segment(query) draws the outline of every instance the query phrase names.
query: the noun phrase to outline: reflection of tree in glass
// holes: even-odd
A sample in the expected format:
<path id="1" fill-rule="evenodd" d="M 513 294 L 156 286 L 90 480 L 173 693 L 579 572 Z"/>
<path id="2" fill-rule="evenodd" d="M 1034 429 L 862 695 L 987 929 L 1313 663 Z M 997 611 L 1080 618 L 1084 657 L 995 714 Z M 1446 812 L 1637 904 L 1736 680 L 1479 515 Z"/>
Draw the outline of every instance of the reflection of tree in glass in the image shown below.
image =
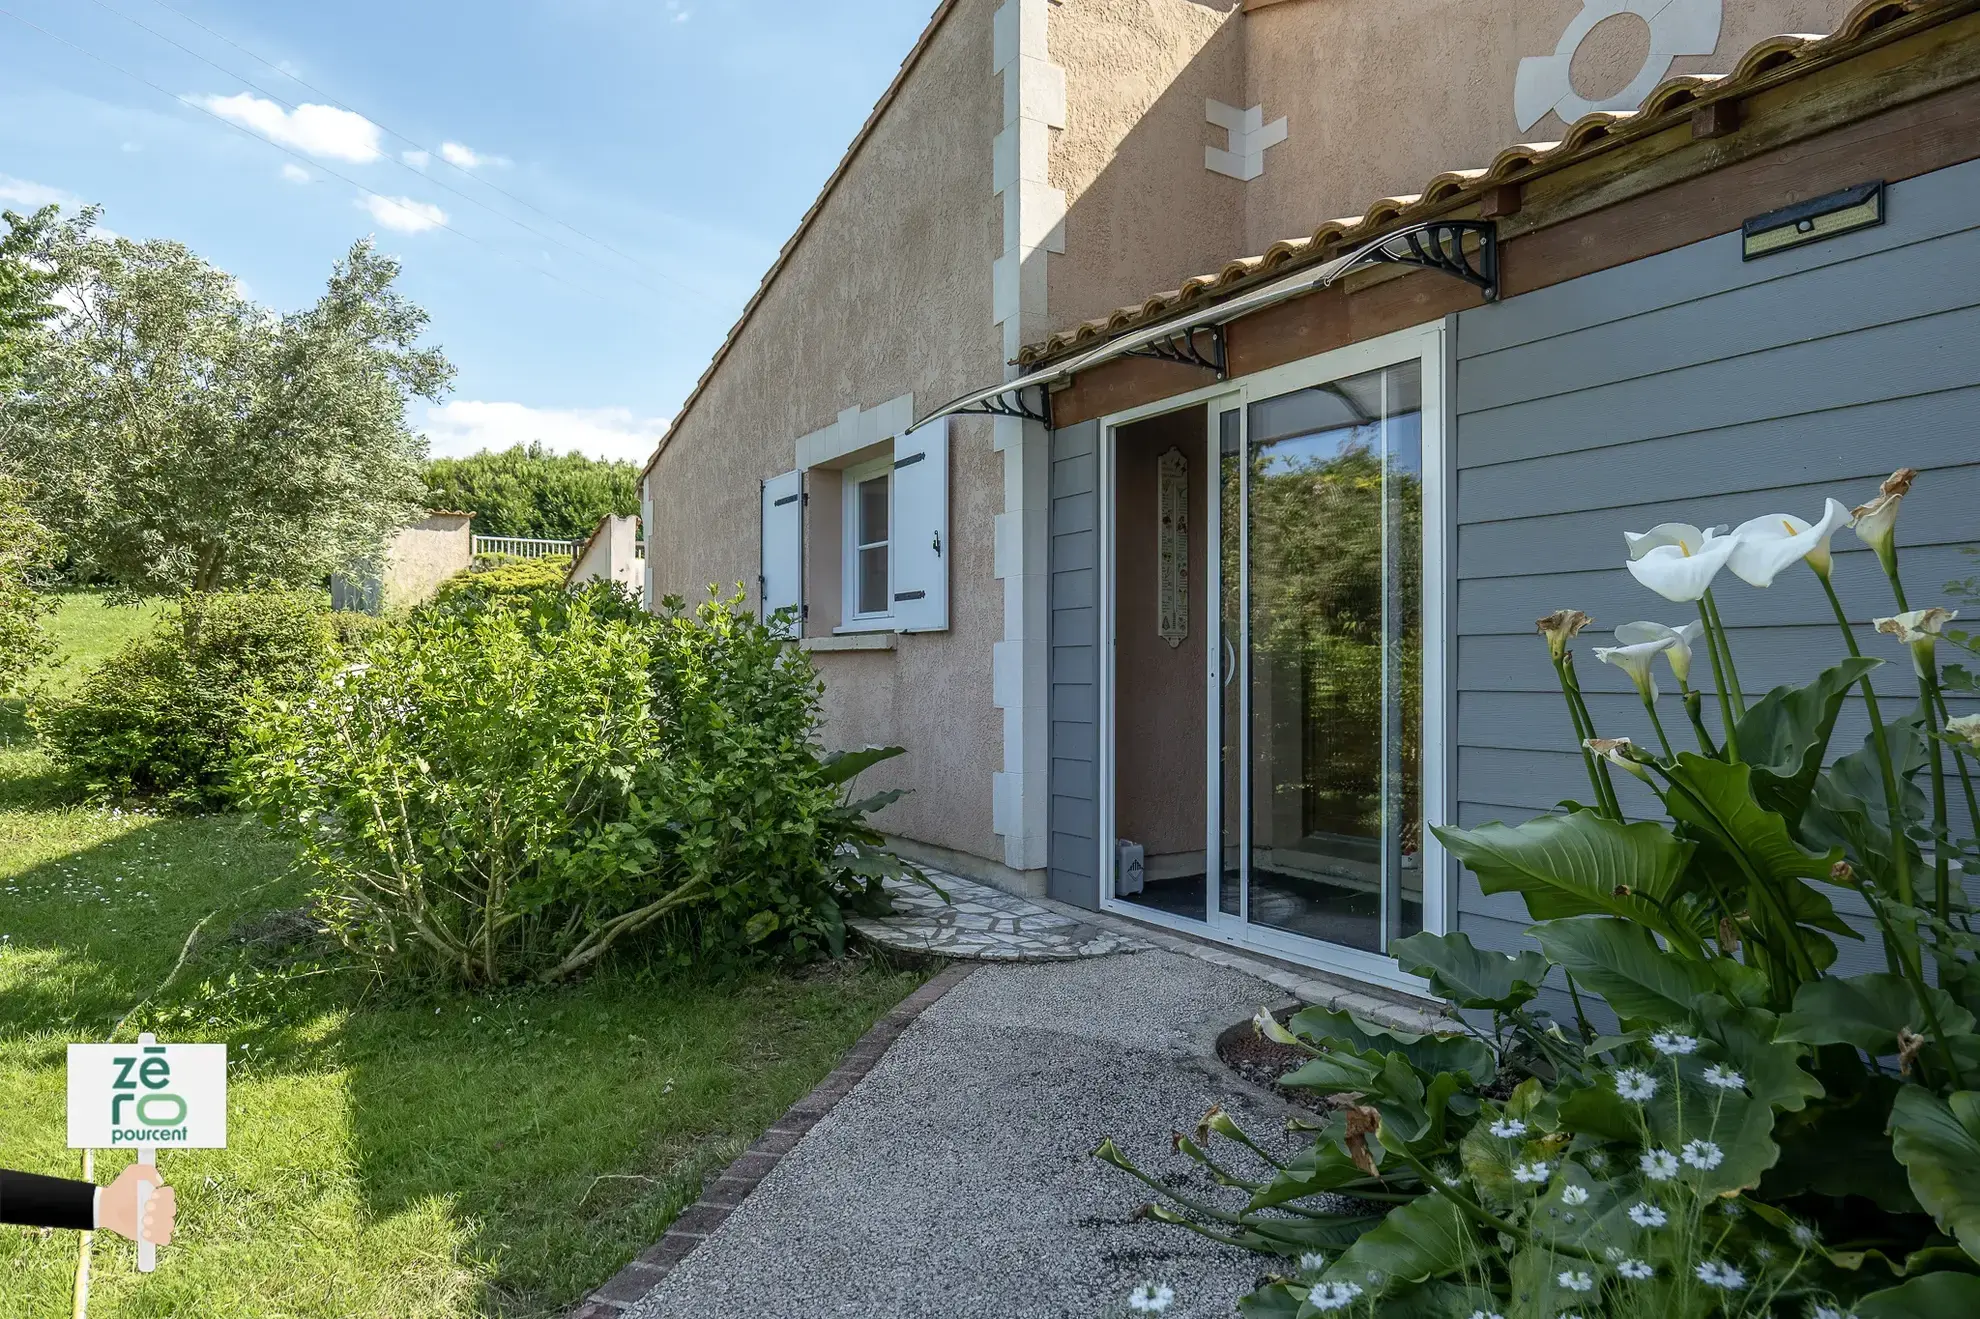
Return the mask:
<path id="1" fill-rule="evenodd" d="M 1262 446 L 1253 453 L 1251 474 L 1252 634 L 1255 661 L 1275 672 L 1298 674 L 1303 708 L 1279 712 L 1278 723 L 1297 728 L 1303 770 L 1296 782 L 1281 778 L 1282 790 L 1301 790 L 1304 832 L 1379 837 L 1385 787 L 1399 788 L 1399 842 L 1414 851 L 1420 732 L 1420 476 L 1393 463 L 1384 482 L 1383 462 L 1366 441 L 1357 438 L 1326 456 L 1273 452 L 1286 446 Z M 1383 505 L 1387 493 L 1392 554 L 1387 565 L 1397 693 L 1401 709 L 1397 765 L 1382 766 L 1384 593 Z M 1234 580 L 1236 548 L 1226 541 L 1226 581 Z"/>

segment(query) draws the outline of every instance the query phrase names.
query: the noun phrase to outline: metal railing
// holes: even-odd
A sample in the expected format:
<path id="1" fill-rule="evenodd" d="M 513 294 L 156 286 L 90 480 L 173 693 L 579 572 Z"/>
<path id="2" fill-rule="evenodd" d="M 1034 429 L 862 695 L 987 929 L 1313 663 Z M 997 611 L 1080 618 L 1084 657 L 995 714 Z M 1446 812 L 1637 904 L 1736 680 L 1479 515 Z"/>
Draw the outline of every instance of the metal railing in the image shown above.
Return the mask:
<path id="1" fill-rule="evenodd" d="M 583 542 L 574 540 L 509 537 L 474 535 L 472 539 L 472 553 L 477 555 L 501 554 L 530 559 L 552 556 L 574 556 Z"/>

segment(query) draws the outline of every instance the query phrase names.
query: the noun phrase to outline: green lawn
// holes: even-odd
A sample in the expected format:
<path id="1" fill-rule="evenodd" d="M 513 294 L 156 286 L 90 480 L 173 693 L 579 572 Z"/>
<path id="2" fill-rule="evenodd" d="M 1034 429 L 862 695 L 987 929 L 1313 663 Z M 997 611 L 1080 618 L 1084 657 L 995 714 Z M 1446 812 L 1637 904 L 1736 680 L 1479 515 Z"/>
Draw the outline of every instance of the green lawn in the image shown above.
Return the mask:
<path id="1" fill-rule="evenodd" d="M 327 952 L 296 941 L 280 915 L 303 904 L 309 884 L 265 831 L 241 817 L 173 818 L 63 804 L 14 707 L 0 710 L 0 1165 L 76 1176 L 77 1156 L 64 1148 L 63 1045 L 102 1038 L 133 1005 L 153 996 L 133 1020 L 174 1041 L 223 1040 L 230 1045 L 229 1149 L 166 1154 L 161 1168 L 179 1192 L 181 1237 L 141 1279 L 127 1242 L 97 1240 L 90 1314 L 97 1318 L 553 1316 L 655 1239 L 701 1183 L 824 1074 L 867 1027 L 921 981 L 921 973 L 854 961 L 805 973 L 759 973 L 709 985 L 625 963 L 574 987 L 482 997 L 406 998 L 365 985 Z M 68 1316 L 77 1238 L 0 1229 L 0 1287 L 9 1319 Z M 143 619 L 71 596 L 57 620 L 72 673 L 76 653 L 104 654 Z M 187 963 L 161 992 L 192 929 L 207 921 Z M 126 1157 L 111 1152 L 96 1163 L 105 1182 Z"/>

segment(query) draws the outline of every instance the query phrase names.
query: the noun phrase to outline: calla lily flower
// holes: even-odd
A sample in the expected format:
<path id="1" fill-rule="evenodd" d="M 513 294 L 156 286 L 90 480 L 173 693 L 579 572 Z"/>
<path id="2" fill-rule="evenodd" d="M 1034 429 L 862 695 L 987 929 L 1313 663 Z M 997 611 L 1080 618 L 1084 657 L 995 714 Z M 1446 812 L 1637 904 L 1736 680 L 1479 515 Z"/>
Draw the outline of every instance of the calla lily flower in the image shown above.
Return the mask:
<path id="1" fill-rule="evenodd" d="M 1936 638 L 1947 623 L 1957 618 L 1957 612 L 1934 606 L 1927 609 L 1910 611 L 1892 617 L 1873 619 L 1876 632 L 1893 636 L 1911 648 L 1915 669 L 1921 676 L 1929 673 L 1933 662 Z"/>
<path id="2" fill-rule="evenodd" d="M 1660 639 L 1615 647 L 1596 647 L 1593 653 L 1598 660 L 1621 668 L 1629 675 L 1639 694 L 1646 702 L 1654 701 L 1659 694 L 1651 667 L 1656 657 L 1676 644 L 1673 637 L 1665 637 Z"/>
<path id="3" fill-rule="evenodd" d="M 1900 468 L 1882 483 L 1878 497 L 1853 510 L 1853 526 L 1859 538 L 1876 552 L 1888 572 L 1895 566 L 1892 558 L 1895 526 L 1902 498 L 1909 490 L 1917 475 L 1917 469 Z"/>
<path id="4" fill-rule="evenodd" d="M 1649 621 L 1641 621 L 1623 625 L 1615 630 L 1616 637 L 1624 646 L 1667 640 L 1671 643 L 1664 653 L 1676 678 L 1683 687 L 1687 687 L 1692 657 L 1692 646 L 1704 635 L 1703 621 L 1693 621 L 1677 628 Z"/>
<path id="5" fill-rule="evenodd" d="M 1655 548 L 1668 545 L 1681 546 L 1688 553 L 1696 554 L 1707 541 L 1725 532 L 1724 526 L 1704 529 L 1688 524 L 1670 522 L 1656 525 L 1646 533 L 1624 533 L 1631 561 L 1639 559 Z"/>
<path id="6" fill-rule="evenodd" d="M 1947 732 L 1958 738 L 1962 739 L 1975 748 L 1980 750 L 1980 714 L 1970 714 L 1962 717 L 1947 720 L 1945 727 Z"/>
<path id="7" fill-rule="evenodd" d="M 1558 661 L 1566 652 L 1566 643 L 1594 620 L 1580 610 L 1555 610 L 1555 612 L 1536 621 L 1536 630 L 1546 637 L 1551 655 Z"/>
<path id="8" fill-rule="evenodd" d="M 1812 525 L 1788 514 L 1772 514 L 1749 520 L 1734 529 L 1730 536 L 1737 544 L 1727 565 L 1736 576 L 1756 587 L 1769 587 L 1778 574 L 1796 562 L 1805 559 L 1816 573 L 1826 580 L 1832 565 L 1830 542 L 1835 531 L 1851 522 L 1852 512 L 1837 500 L 1829 498 L 1821 521 Z"/>
<path id="9" fill-rule="evenodd" d="M 1637 757 L 1633 741 L 1627 737 L 1609 739 L 1597 738 L 1583 740 L 1583 744 L 1588 750 L 1609 763 L 1647 781 L 1650 777 Z"/>
<path id="10" fill-rule="evenodd" d="M 1632 576 L 1642 584 L 1675 603 L 1693 603 L 1703 597 L 1738 545 L 1736 538 L 1716 534 L 1715 530 L 1700 533 L 1699 541 L 1671 540 L 1649 547 L 1626 565 Z M 1657 535 L 1658 528 L 1645 537 Z"/>

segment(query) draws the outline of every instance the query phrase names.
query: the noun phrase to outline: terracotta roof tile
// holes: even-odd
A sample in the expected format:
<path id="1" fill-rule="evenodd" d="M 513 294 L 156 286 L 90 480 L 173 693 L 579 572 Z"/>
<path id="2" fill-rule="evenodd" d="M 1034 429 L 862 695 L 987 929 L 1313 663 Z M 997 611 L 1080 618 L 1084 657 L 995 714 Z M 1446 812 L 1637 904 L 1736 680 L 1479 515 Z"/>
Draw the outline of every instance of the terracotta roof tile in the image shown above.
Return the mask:
<path id="1" fill-rule="evenodd" d="M 1471 202 L 1495 186 L 1522 181 L 1667 128 L 1702 103 L 1739 97 L 1828 65 L 1883 39 L 1891 23 L 1916 17 L 1913 27 L 1930 26 L 1980 6 L 1975 0 L 1864 0 L 1829 35 L 1789 34 L 1770 37 L 1750 48 L 1727 74 L 1685 74 L 1667 78 L 1651 91 L 1638 111 L 1596 111 L 1572 123 L 1558 142 L 1519 143 L 1503 149 L 1487 167 L 1445 171 L 1430 178 L 1418 194 L 1377 199 L 1364 214 L 1326 221 L 1307 236 L 1281 240 L 1259 255 L 1233 259 L 1216 272 L 1187 279 L 1181 286 L 1052 335 L 1021 350 L 1014 362 L 1028 367 L 1178 311 L 1193 302 L 1212 300 L 1246 283 L 1318 261 L 1403 224 L 1428 219 Z"/>

